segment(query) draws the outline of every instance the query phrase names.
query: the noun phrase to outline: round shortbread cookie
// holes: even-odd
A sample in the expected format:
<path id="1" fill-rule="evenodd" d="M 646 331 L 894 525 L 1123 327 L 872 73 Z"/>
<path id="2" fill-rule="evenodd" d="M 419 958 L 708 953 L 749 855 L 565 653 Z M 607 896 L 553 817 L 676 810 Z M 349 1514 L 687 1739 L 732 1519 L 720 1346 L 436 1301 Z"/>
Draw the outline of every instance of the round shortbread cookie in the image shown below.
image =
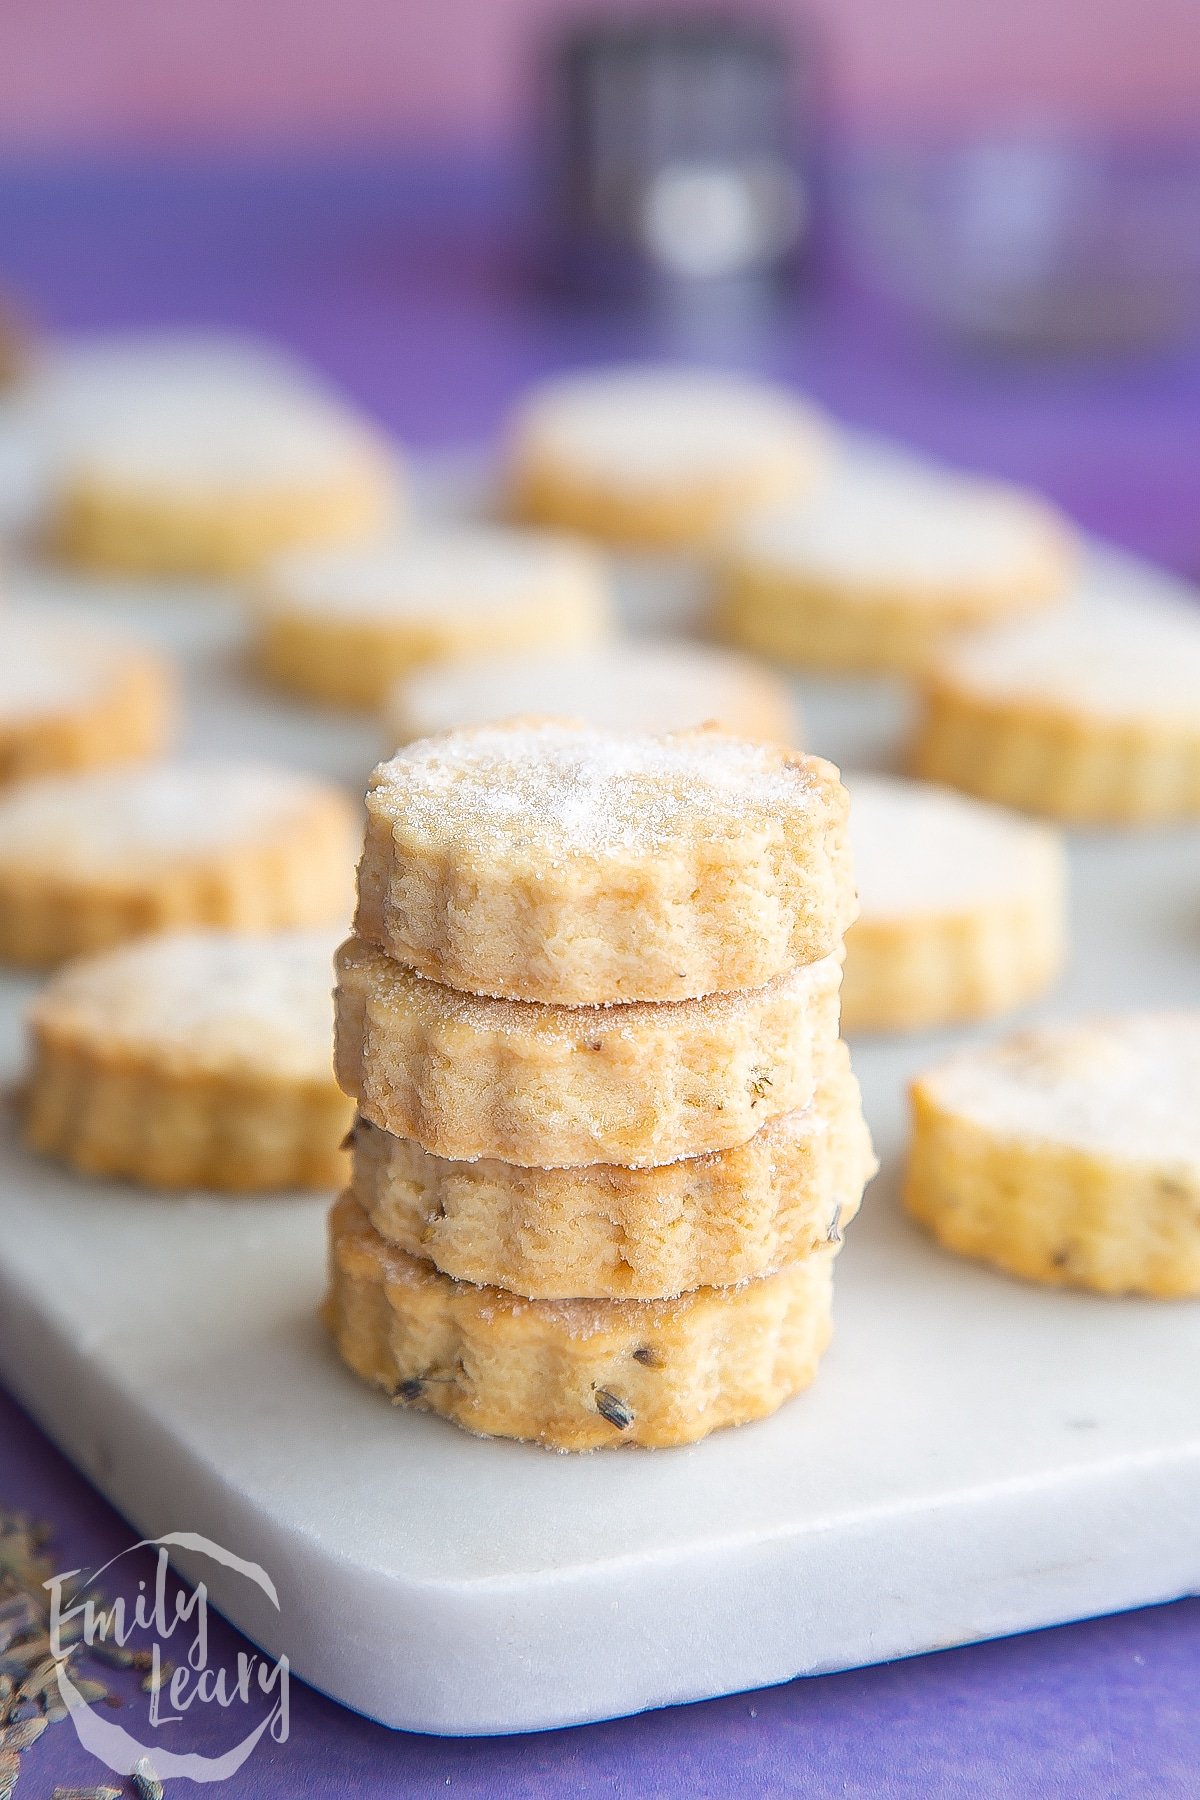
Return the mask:
<path id="1" fill-rule="evenodd" d="M 603 562 L 590 547 L 559 535 L 499 527 L 464 526 L 376 540 L 360 545 L 289 552 L 266 571 L 257 609 L 257 657 L 262 670 L 281 685 L 305 695 L 342 704 L 377 706 L 383 701 L 398 678 L 414 668 L 478 653 L 596 642 L 610 629 L 611 594 Z"/>
<path id="2" fill-rule="evenodd" d="M 983 1048 L 966 1050 L 919 1078 L 912 1089 L 913 1135 L 906 1184 L 906 1206 L 948 1248 L 1034 1281 L 1165 1297 L 1200 1294 L 1200 1013 L 1146 1014 L 1031 1030 Z"/>
<path id="3" fill-rule="evenodd" d="M 972 637 L 941 652 L 925 681 L 924 708 L 911 757 L 915 772 L 1006 804 L 1079 823 L 1132 823 L 1200 815 L 1200 613 L 1147 598 L 1132 602 L 1089 595 L 1084 601 L 1049 616 Z"/>
<path id="4" fill-rule="evenodd" d="M 58 776 L 22 784 L 0 800 L 0 960 L 39 967 L 157 930 L 200 924 L 252 930 L 282 929 L 337 922 L 348 910 L 356 811 L 337 787 L 294 771 L 261 763 L 212 759 Z"/>
<path id="5" fill-rule="evenodd" d="M 720 553 L 715 610 L 716 628 L 731 640 L 803 667 L 861 671 L 918 670 L 949 632 L 1046 605 L 1063 597 L 1074 571 L 1077 547 L 1068 525 L 1046 501 L 1000 484 L 898 465 L 845 465 L 815 492 L 752 514 L 735 525 Z"/>
<path id="6" fill-rule="evenodd" d="M 764 988 L 682 1002 L 568 1007 L 465 995 L 415 974 L 360 940 L 352 939 L 338 951 L 335 1065 L 340 1083 L 371 1122 L 441 1157 L 470 1160 L 488 1156 L 526 1166 L 555 1167 L 604 1162 L 635 1166 L 664 1163 L 745 1142 L 771 1117 L 809 1103 L 837 1036 L 840 953 L 778 978 Z"/>
<path id="7" fill-rule="evenodd" d="M 351 1194 L 338 1201 L 331 1215 L 330 1287 L 322 1314 L 342 1359 L 357 1376 L 383 1389 L 397 1403 L 440 1414 L 477 1434 L 533 1440 L 558 1450 L 584 1450 L 626 1443 L 663 1447 L 695 1441 L 715 1430 L 765 1416 L 811 1382 L 831 1333 L 831 1255 L 819 1253 L 801 1258 L 774 1274 L 732 1288 L 704 1289 L 665 1301 L 528 1300 L 495 1288 L 459 1283 L 380 1238 Z"/>
<path id="8" fill-rule="evenodd" d="M 0 616 L 0 785 L 30 777 L 151 757 L 165 748 L 173 726 L 176 707 L 174 675 L 167 658 L 82 618 L 65 615 L 7 615 Z"/>
<path id="9" fill-rule="evenodd" d="M 832 432 L 816 409 L 786 390 L 731 373 L 698 368 L 647 365 L 589 371 L 549 380 L 527 397 L 510 426 L 506 459 L 507 482 L 512 508 L 519 516 L 578 530 L 597 537 L 653 547 L 700 544 L 749 508 L 808 485 L 830 459 Z"/>
<path id="10" fill-rule="evenodd" d="M 653 1168 L 631 1169 L 607 1163 L 568 1169 L 527 1168 L 490 1158 L 468 1163 L 432 1156 L 411 1140 L 394 1137 L 360 1118 L 354 1128 L 352 1189 L 382 1236 L 455 1278 L 536 1298 L 656 1298 L 755 1278 L 826 1245 L 835 1244 L 858 1208 L 864 1186 L 877 1168 L 845 1046 L 837 1043 L 811 1103 L 769 1121 L 745 1145 Z"/>
<path id="11" fill-rule="evenodd" d="M 376 769 L 367 797 L 367 838 L 359 873 L 358 934 L 425 975 L 465 991 L 569 1005 L 683 998 L 762 985 L 798 963 L 822 958 L 839 943 L 855 909 L 846 827 L 848 799 L 833 767 L 821 759 L 704 730 L 661 737 L 625 737 L 559 721 L 517 722 L 419 741 Z"/>
<path id="12" fill-rule="evenodd" d="M 348 408 L 314 387 L 250 381 L 215 363 L 210 369 L 129 373 L 124 384 L 115 376 L 99 394 L 104 406 L 82 408 L 61 427 L 51 538 L 64 553 L 87 566 L 142 572 L 221 574 L 252 569 L 286 546 L 349 538 L 380 528 L 397 503 L 400 465 L 396 448 Z"/>
<path id="13" fill-rule="evenodd" d="M 987 1016 L 1017 1006 L 1044 991 L 1059 974 L 1065 951 L 1066 860 L 1056 831 L 938 787 L 879 777 L 849 778 L 851 840 L 860 911 L 848 934 L 842 1001 L 843 1026 L 849 1030 L 906 1030 L 926 1028 Z"/>
<path id="14" fill-rule="evenodd" d="M 213 931 L 171 933 L 74 962 L 51 979 L 29 1008 L 32 1064 L 25 1091 L 25 1133 L 29 1146 L 88 1174 L 123 1177 L 165 1189 L 200 1187 L 236 1191 L 335 1186 L 346 1170 L 341 1143 L 353 1113 L 332 1072 L 332 958 L 337 938 L 328 931 L 248 937 Z"/>
<path id="15" fill-rule="evenodd" d="M 416 671 L 393 688 L 386 717 L 395 743 L 519 716 L 566 714 L 599 729 L 628 735 L 680 731 L 714 722 L 733 735 L 794 744 L 799 741 L 800 721 L 787 684 L 752 660 L 711 646 L 672 641 L 623 643 L 594 650 L 556 651 L 471 661 Z"/>

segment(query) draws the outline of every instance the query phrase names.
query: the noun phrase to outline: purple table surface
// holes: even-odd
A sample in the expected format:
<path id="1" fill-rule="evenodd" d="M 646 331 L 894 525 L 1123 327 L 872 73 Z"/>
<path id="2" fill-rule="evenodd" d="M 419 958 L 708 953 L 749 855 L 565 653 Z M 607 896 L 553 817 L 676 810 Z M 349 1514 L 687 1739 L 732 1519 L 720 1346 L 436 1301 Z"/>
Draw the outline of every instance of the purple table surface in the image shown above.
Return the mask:
<path id="1" fill-rule="evenodd" d="M 737 362 L 797 380 L 852 423 L 893 433 L 930 452 L 1043 487 L 1087 527 L 1187 574 L 1200 573 L 1200 357 L 1185 349 L 1121 363 L 1024 364 L 968 354 L 931 340 L 830 268 L 805 300 L 754 320 L 656 318 L 565 304 L 532 281 L 519 179 L 482 163 L 450 169 L 407 163 L 387 166 L 30 169 L 0 172 L 0 277 L 49 328 L 215 324 L 270 331 L 316 360 L 414 446 L 450 446 L 486 440 L 523 384 L 549 368 L 622 356 L 677 353 Z M 648 1800 L 686 1795 L 911 1796 L 1195 1796 L 1200 1793 L 1200 1601 L 1170 1606 L 624 1720 L 533 1737 L 455 1741 L 388 1732 L 295 1683 L 289 1741 L 262 1744 L 223 1791 L 238 1796 L 465 1794 L 509 1799 L 610 1793 Z M 0 1393 L 0 1504 L 25 1508 L 54 1522 L 59 1567 L 95 1566 L 130 1543 L 130 1530 L 11 1402 Z M 99 1782 L 105 1773 L 63 1724 L 27 1752 L 20 1796 L 45 1800 L 56 1783 Z M 188 1748 L 213 1751 L 229 1740 L 219 1718 L 191 1722 Z M 238 1636 L 218 1621 L 226 1653 Z"/>

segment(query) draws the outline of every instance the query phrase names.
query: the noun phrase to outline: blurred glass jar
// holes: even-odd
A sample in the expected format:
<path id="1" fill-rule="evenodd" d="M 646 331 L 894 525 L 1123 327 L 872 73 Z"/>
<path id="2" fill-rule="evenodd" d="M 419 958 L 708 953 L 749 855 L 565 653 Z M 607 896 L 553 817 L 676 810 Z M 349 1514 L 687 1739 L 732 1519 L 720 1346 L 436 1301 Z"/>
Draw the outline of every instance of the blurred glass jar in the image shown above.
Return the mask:
<path id="1" fill-rule="evenodd" d="M 794 55 L 772 31 L 731 17 L 667 17 L 582 25 L 561 44 L 552 62 L 548 153 L 553 255 L 557 269 L 575 286 L 606 293 L 775 281 L 795 268 L 810 237 L 813 211 L 812 138 L 813 62 L 811 44 Z"/>
<path id="2" fill-rule="evenodd" d="M 1193 146 L 1119 146 L 1080 137 L 1029 132 L 981 139 L 940 150 L 894 150 L 863 153 L 849 162 L 839 185 L 839 211 L 852 248 L 876 281 L 904 303 L 961 337 L 1017 350 L 1110 352 L 1153 346 L 1180 338 L 1195 326 L 1200 295 L 1200 150 Z"/>

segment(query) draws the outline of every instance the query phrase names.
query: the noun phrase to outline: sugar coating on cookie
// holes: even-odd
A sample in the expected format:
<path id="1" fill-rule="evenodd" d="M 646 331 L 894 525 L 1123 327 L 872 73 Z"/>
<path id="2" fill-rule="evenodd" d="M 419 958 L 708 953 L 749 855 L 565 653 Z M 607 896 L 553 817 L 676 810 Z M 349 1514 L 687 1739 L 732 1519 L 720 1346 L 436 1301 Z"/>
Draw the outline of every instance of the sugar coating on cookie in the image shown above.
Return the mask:
<path id="1" fill-rule="evenodd" d="M 387 716 L 396 743 L 521 715 L 567 714 L 599 729 L 625 734 L 679 731 L 713 722 L 735 735 L 797 744 L 800 730 L 797 710 L 786 683 L 753 661 L 713 646 L 676 642 L 633 642 L 589 650 L 561 650 L 486 658 L 420 670 L 400 681 L 392 691 Z"/>
<path id="2" fill-rule="evenodd" d="M 1044 585 L 1046 559 L 1065 550 L 1066 528 L 1046 501 L 998 483 L 898 466 L 846 466 L 807 496 L 746 517 L 731 531 L 730 548 L 748 558 L 845 586 L 847 602 L 868 599 L 873 591 L 912 593 L 914 600 L 952 612 L 976 599 L 983 610 L 990 594 L 1002 608 L 1017 590 Z"/>
<path id="3" fill-rule="evenodd" d="M 678 998 L 760 985 L 796 964 L 829 955 L 855 912 L 846 829 L 847 798 L 833 767 L 820 759 L 707 731 L 635 738 L 551 720 L 467 730 L 411 744 L 375 771 L 367 798 L 368 828 L 360 875 L 356 931 L 401 961 L 457 989 L 568 1004 Z"/>
<path id="4" fill-rule="evenodd" d="M 37 965 L 169 926 L 204 924 L 261 929 L 325 923 L 344 915 L 352 856 L 354 810 L 340 790 L 316 778 L 258 762 L 195 759 L 26 782 L 0 799 L 0 955 L 12 961 Z"/>
<path id="5" fill-rule="evenodd" d="M 668 483 L 682 476 L 735 467 L 771 448 L 792 449 L 798 430 L 808 431 L 815 415 L 784 390 L 737 375 L 702 369 L 648 366 L 608 369 L 555 379 L 530 396 L 520 417 L 524 430 L 578 467 L 633 486 L 644 480 Z"/>
<path id="6" fill-rule="evenodd" d="M 21 789 L 0 801 L 0 869 L 21 867 L 118 876 L 198 857 L 243 843 L 256 844 L 308 811 L 315 798 L 325 799 L 326 785 L 292 770 L 248 761 L 196 759 L 74 777 L 53 778 Z"/>
<path id="7" fill-rule="evenodd" d="M 1064 860 L 1061 838 L 1053 829 L 937 786 L 897 778 L 857 775 L 847 780 L 851 795 L 850 827 L 860 911 L 857 926 L 940 913 L 955 914 L 993 903 L 1018 901 L 1032 890 L 1038 895 L 1062 879 Z"/>
<path id="8" fill-rule="evenodd" d="M 318 482 L 369 452 L 378 453 L 382 445 L 349 411 L 307 395 L 268 397 L 237 387 L 218 392 L 206 386 L 178 386 L 131 396 L 90 430 L 80 429 L 66 452 L 76 476 L 136 487 L 192 490 L 208 494 L 237 493 L 242 482 L 287 486 Z"/>
<path id="9" fill-rule="evenodd" d="M 5 614 L 0 622 L 0 727 L 75 709 L 93 700 L 119 677 L 131 656 L 139 654 L 130 643 L 80 619 L 46 618 Z"/>
<path id="10" fill-rule="evenodd" d="M 460 526 L 375 539 L 351 546 L 293 551 L 273 562 L 263 579 L 257 608 L 259 661 L 268 674 L 290 688 L 337 701 L 374 705 L 383 699 L 398 676 L 422 664 L 484 651 L 591 643 L 605 635 L 610 623 L 609 583 L 602 563 L 592 549 L 558 534 L 481 526 Z"/>
<path id="11" fill-rule="evenodd" d="M 768 1118 L 809 1102 L 837 1038 L 840 954 L 800 967 L 760 988 L 681 1002 L 569 1006 L 468 995 L 421 976 L 354 937 L 338 951 L 335 1056 L 338 1080 L 372 1122 L 441 1156 L 464 1160 L 488 1156 L 523 1165 L 554 1167 L 608 1161 L 631 1167 L 662 1163 L 747 1141 Z"/>
<path id="12" fill-rule="evenodd" d="M 719 625 L 736 639 L 803 664 L 866 668 L 914 668 L 949 630 L 1041 606 L 1064 595 L 1075 565 L 1072 531 L 1052 507 L 1036 496 L 995 483 L 896 464 L 845 463 L 812 493 L 752 513 L 734 525 L 722 550 L 717 612 Z"/>
<path id="13" fill-rule="evenodd" d="M 1145 600 L 1136 604 L 1091 594 L 1085 603 L 959 642 L 945 651 L 932 672 L 934 680 L 951 684 L 987 702 L 1023 702 L 1080 714 L 1100 722 L 1171 722 L 1200 734 L 1200 618 L 1193 609 Z"/>
<path id="14" fill-rule="evenodd" d="M 400 793 L 416 826 L 432 837 L 470 835 L 486 856 L 505 855 L 517 841 L 535 846 L 549 869 L 597 858 L 658 855 L 717 831 L 734 836 L 748 819 L 759 825 L 779 811 L 804 802 L 823 772 L 815 759 L 782 756 L 717 732 L 628 739 L 620 734 L 548 722 L 477 729 L 419 743 L 376 772 L 373 794 Z"/>
<path id="15" fill-rule="evenodd" d="M 1105 1292 L 1135 1291 L 1161 1295 L 1200 1293 L 1200 1013 L 1137 1013 L 1088 1023 L 1044 1026 L 988 1046 L 966 1050 L 921 1077 L 913 1087 L 914 1132 L 906 1189 L 906 1205 L 948 1246 L 1034 1280 L 1092 1287 Z"/>
<path id="16" fill-rule="evenodd" d="M 171 727 L 175 706 L 172 670 L 164 657 L 82 617 L 64 614 L 6 614 L 0 617 L 0 781 L 145 757 L 163 748 Z"/>
<path id="17" fill-rule="evenodd" d="M 1136 603 L 1087 592 L 1078 603 L 1057 613 L 965 639 L 941 652 L 928 671 L 911 760 L 916 772 L 1018 807 L 1077 822 L 1120 823 L 1200 815 L 1200 621 L 1191 608 L 1146 597 Z"/>
<path id="18" fill-rule="evenodd" d="M 586 590 L 586 598 L 597 611 L 604 608 L 603 564 L 593 551 L 565 536 L 510 527 L 460 526 L 406 533 L 349 546 L 286 553 L 268 570 L 266 607 L 313 617 L 424 627 L 430 634 L 458 623 L 483 629 L 525 607 L 544 610 L 549 597 L 570 601 L 573 585 Z"/>
<path id="19" fill-rule="evenodd" d="M 851 841 L 861 912 L 848 934 L 842 1020 L 848 1030 L 913 1030 L 984 1016 L 1017 1006 L 1045 989 L 1060 970 L 1065 950 L 1066 860 L 1056 831 L 942 788 L 885 777 L 854 777 L 851 781 Z"/>
<path id="20" fill-rule="evenodd" d="M 1200 1014 L 1145 1013 L 1080 1025 L 1043 1026 L 991 1046 L 964 1051 L 921 1079 L 923 1089 L 943 1107 L 999 1136 L 1074 1148 L 1093 1155 L 1174 1165 L 1200 1180 Z"/>
<path id="21" fill-rule="evenodd" d="M 454 1277 L 533 1297 L 653 1298 L 752 1279 L 813 1251 L 837 1245 L 876 1166 L 845 1046 L 838 1041 L 810 1104 L 775 1117 L 743 1145 L 646 1169 L 597 1164 L 567 1169 L 524 1167 L 492 1158 L 463 1162 L 436 1156 L 359 1118 L 353 1131 L 353 1191 L 382 1236 Z"/>
<path id="22" fill-rule="evenodd" d="M 163 1187 L 207 1186 L 236 1191 L 333 1184 L 342 1172 L 341 1141 L 351 1112 L 333 1077 L 331 973 L 335 939 L 328 931 L 245 936 L 218 931 L 174 932 L 73 962 L 46 985 L 27 1014 L 34 1055 L 23 1102 L 29 1145 L 86 1173 L 119 1176 Z"/>
<path id="23" fill-rule="evenodd" d="M 811 1382 L 830 1336 L 831 1256 L 823 1253 L 801 1258 L 772 1275 L 731 1288 L 703 1288 L 670 1301 L 531 1301 L 494 1288 L 457 1282 L 381 1238 L 349 1193 L 337 1202 L 330 1217 L 330 1283 L 323 1316 L 339 1354 L 353 1372 L 405 1406 L 437 1412 L 475 1433 L 536 1441 L 558 1450 L 585 1450 L 631 1443 L 662 1447 L 696 1441 L 714 1430 L 765 1416 Z"/>
<path id="24" fill-rule="evenodd" d="M 829 456 L 830 434 L 815 409 L 783 389 L 724 371 L 653 365 L 581 373 L 549 381 L 527 398 L 511 425 L 507 473 L 514 503 L 522 514 L 608 537 L 666 544 L 699 541 L 747 507 L 810 482 Z"/>
<path id="25" fill-rule="evenodd" d="M 149 1059 L 165 1070 L 255 1074 L 267 1079 L 332 1080 L 333 958 L 339 935 L 328 930 L 254 935 L 208 930 L 167 933 L 70 964 L 51 979 L 30 1006 L 31 1028 L 120 1056 Z"/>

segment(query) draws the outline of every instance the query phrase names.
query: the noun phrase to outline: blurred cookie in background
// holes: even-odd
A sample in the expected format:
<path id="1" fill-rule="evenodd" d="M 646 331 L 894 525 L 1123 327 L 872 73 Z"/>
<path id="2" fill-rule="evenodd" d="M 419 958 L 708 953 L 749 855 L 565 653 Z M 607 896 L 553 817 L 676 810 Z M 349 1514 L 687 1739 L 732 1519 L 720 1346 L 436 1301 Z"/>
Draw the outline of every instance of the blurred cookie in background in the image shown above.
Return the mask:
<path id="1" fill-rule="evenodd" d="M 946 1250 L 988 1263 L 1024 1280 L 1106 1293 L 1172 1298 L 1200 1295 L 1200 1012 L 1134 1013 L 1034 1028 L 986 1045 L 964 1048 L 920 1075 L 911 1088 L 912 1137 L 903 1195 L 907 1209 Z"/>
<path id="2" fill-rule="evenodd" d="M 923 667 L 940 642 L 956 631 L 1052 604 L 1065 596 L 1075 572 L 1077 551 L 1072 529 L 1048 502 L 1016 488 L 900 463 L 847 457 L 817 489 L 754 513 L 735 524 L 718 552 L 713 621 L 720 636 L 799 667 L 857 672 L 913 671 Z"/>
<path id="3" fill-rule="evenodd" d="M 714 647 L 682 641 L 633 641 L 595 647 L 473 659 L 416 671 L 392 687 L 385 718 L 390 739 L 396 744 L 450 730 L 518 716 L 565 715 L 605 730 L 630 734 L 678 731 L 711 721 L 739 736 L 799 744 L 802 724 L 787 683 L 751 659 Z"/>
<path id="4" fill-rule="evenodd" d="M 850 832 L 860 911 L 847 933 L 842 999 L 843 1027 L 849 1031 L 912 1031 L 968 1021 L 1013 1009 L 1045 991 L 1060 974 L 1066 951 L 1066 858 L 1056 831 L 946 790 L 920 783 L 875 776 L 846 776 L 851 797 Z"/>
<path id="5" fill-rule="evenodd" d="M 1088 593 L 1067 609 L 968 638 L 945 649 L 932 663 L 923 685 L 922 711 L 911 752 L 913 772 L 1014 807 L 1080 824 L 1132 824 L 1200 816 L 1200 610 L 1142 595 L 1136 602 Z"/>
<path id="6" fill-rule="evenodd" d="M 333 1186 L 345 1175 L 344 1140 L 354 1109 L 338 1088 L 332 1070 L 332 960 L 337 933 L 328 931 L 259 936 L 212 931 L 170 933 L 73 962 L 41 989 L 28 1014 L 33 1059 L 24 1099 L 25 1135 L 31 1147 L 89 1175 L 123 1178 L 166 1189 L 205 1188 L 238 1192 Z"/>
<path id="7" fill-rule="evenodd" d="M 610 630 L 612 604 L 607 573 L 600 557 L 588 546 L 558 534 L 501 527 L 463 525 L 390 536 L 357 545 L 292 552 L 271 563 L 255 597 L 256 660 L 261 671 L 277 685 L 312 699 L 374 708 L 384 700 L 399 677 L 420 666 L 491 652 L 593 644 Z"/>
<path id="8" fill-rule="evenodd" d="M 751 508 L 811 485 L 833 455 L 833 431 L 816 408 L 785 388 L 726 371 L 678 365 L 612 366 L 549 379 L 527 396 L 510 422 L 504 454 L 504 481 L 510 508 L 519 518 L 565 527 L 605 540 L 654 550 L 699 547 Z"/>
<path id="9" fill-rule="evenodd" d="M 27 967 L 51 966 L 72 956 L 158 931 L 198 924 L 250 930 L 297 928 L 344 921 L 350 915 L 357 836 L 356 809 L 339 787 L 285 767 L 243 759 L 196 759 L 41 778 L 21 784 L 0 799 L 0 960 Z"/>
<path id="10" fill-rule="evenodd" d="M 171 664 L 161 652 L 66 611 L 46 614 L 0 613 L 0 786 L 37 776 L 147 758 L 164 751 L 172 737 L 177 710 L 176 678 Z"/>
<path id="11" fill-rule="evenodd" d="M 395 444 L 317 377 L 272 347 L 185 335 L 126 340 L 66 359 L 44 394 L 41 425 L 50 447 L 48 539 L 60 553 L 84 566 L 131 573 L 222 575 L 254 569 L 273 553 L 290 545 L 353 538 L 379 529 L 401 502 L 402 460 Z"/>

